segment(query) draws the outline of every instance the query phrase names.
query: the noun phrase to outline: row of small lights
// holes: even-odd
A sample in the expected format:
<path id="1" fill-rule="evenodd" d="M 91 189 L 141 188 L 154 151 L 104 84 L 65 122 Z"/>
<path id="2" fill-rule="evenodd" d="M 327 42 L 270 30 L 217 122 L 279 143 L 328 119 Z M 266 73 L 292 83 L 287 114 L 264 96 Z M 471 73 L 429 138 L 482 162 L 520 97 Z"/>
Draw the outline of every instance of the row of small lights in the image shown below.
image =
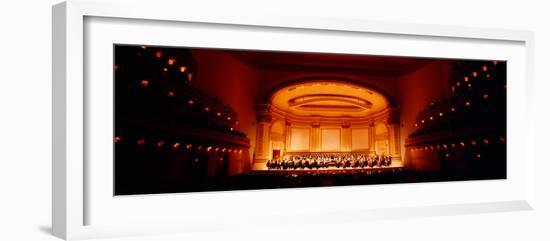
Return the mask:
<path id="1" fill-rule="evenodd" d="M 167 94 L 167 96 L 171 98 L 176 96 L 176 93 L 173 91 L 168 91 Z M 187 102 L 188 106 L 193 106 L 195 103 L 196 102 L 192 99 L 187 100 Z M 204 112 L 210 112 L 210 107 L 206 106 L 203 109 Z M 222 113 L 220 112 L 216 112 L 216 116 L 219 117 L 223 118 Z M 231 115 L 224 118 L 228 121 L 231 121 L 232 119 Z M 148 87 L 148 83 L 144 85 L 142 84 L 140 84 L 144 87 Z M 235 125 L 237 125 L 240 123 L 237 121 L 236 120 Z M 233 128 L 230 129 L 233 130 Z"/>
<path id="2" fill-rule="evenodd" d="M 193 106 L 195 103 L 196 102 L 192 99 L 189 99 L 187 102 L 187 103 L 189 106 Z M 176 95 L 175 92 L 171 91 L 168 91 L 167 96 L 169 97 L 173 97 Z M 204 112 L 210 112 L 210 107 L 206 106 L 203 109 Z M 219 117 L 223 118 L 223 117 L 221 112 L 216 112 L 216 116 Z M 232 119 L 231 115 L 224 118 L 228 121 L 231 121 Z M 237 121 L 235 121 L 235 125 L 237 125 L 240 123 Z M 230 129 L 233 130 L 233 128 Z"/>
<path id="3" fill-rule="evenodd" d="M 144 88 L 149 86 L 150 82 L 150 80 L 143 79 L 138 83 Z M 167 59 L 167 64 L 171 66 L 175 65 L 176 61 L 176 59 L 171 57 Z M 164 55 L 165 54 L 161 51 L 159 50 L 155 52 L 155 56 L 159 59 L 161 59 Z M 183 73 L 187 71 L 187 67 L 185 66 L 179 66 L 179 71 Z M 167 94 L 168 97 L 175 97 L 176 93 L 173 91 L 168 91 Z M 190 99 L 186 102 L 191 106 L 195 104 L 195 101 L 192 99 Z M 193 76 L 193 74 L 192 73 L 188 73 L 188 79 L 190 82 Z M 203 110 L 205 111 L 203 112 L 208 112 L 210 111 L 210 107 L 205 106 Z M 220 112 L 216 112 L 216 116 L 218 117 L 222 117 L 222 113 Z M 228 122 L 232 120 L 232 117 L 228 116 L 225 118 Z M 165 67 L 162 71 L 166 72 L 169 70 Z M 147 46 L 141 46 L 142 49 L 147 49 Z M 119 69 L 118 65 L 115 65 L 115 69 Z M 234 125 L 238 125 L 238 121 L 236 121 Z M 235 129 L 231 127 L 230 130 L 232 131 Z"/>
<path id="4" fill-rule="evenodd" d="M 467 101 L 463 104 L 467 107 L 470 107 L 472 103 L 471 101 Z M 482 69 L 485 73 L 488 69 L 488 68 L 485 64 L 483 67 L 482 65 Z M 487 100 L 489 98 L 489 94 L 484 94 L 483 97 L 483 99 Z M 445 116 L 444 112 L 439 112 L 438 116 L 441 117 Z M 450 112 L 456 112 L 456 108 L 455 107 L 451 107 Z M 477 77 L 478 75 L 478 73 L 474 71 L 472 74 L 473 77 Z M 469 80 L 468 76 L 465 76 L 464 79 L 465 82 L 468 82 Z M 435 119 L 432 115 L 428 119 L 431 121 Z M 498 62 L 497 61 L 493 61 L 493 65 L 497 65 Z M 419 123 L 415 123 L 415 127 L 419 127 Z M 422 118 L 421 123 L 423 124 L 426 122 Z M 460 86 L 460 81 L 458 81 L 456 86 Z M 487 78 L 490 78 L 490 74 L 486 74 Z M 468 84 L 469 87 L 471 87 L 471 84 Z M 432 107 L 434 104 L 435 103 L 431 103 Z M 454 85 L 453 87 L 453 92 L 454 90 Z M 436 117 L 437 119 L 437 114 Z"/>
<path id="5" fill-rule="evenodd" d="M 434 116 L 431 116 L 427 119 L 430 121 L 432 121 L 439 116 L 440 117 L 442 117 L 446 114 L 443 112 L 439 112 L 439 114 Z M 472 105 L 472 101 L 467 101 L 464 103 L 465 107 L 469 107 Z M 489 96 L 488 94 L 484 94 L 483 97 L 484 100 L 486 100 L 490 97 Z M 456 108 L 455 107 L 451 107 L 450 110 L 450 112 L 456 112 Z M 423 124 L 426 122 L 423 118 L 420 122 Z M 415 127 L 419 127 L 419 124 L 417 123 L 415 123 Z"/>
<path id="6" fill-rule="evenodd" d="M 176 59 L 172 57 L 168 57 L 166 61 L 166 63 L 170 66 L 174 66 L 176 63 Z M 155 57 L 158 59 L 162 59 L 163 55 L 164 57 L 164 52 L 157 50 L 155 53 Z M 187 70 L 187 66 L 182 65 L 177 68 L 181 73 L 185 73 Z M 193 73 L 187 73 L 188 81 L 191 81 L 193 78 Z M 167 72 L 169 68 L 165 67 L 161 70 L 163 70 L 163 72 Z M 142 49 L 147 49 L 147 46 L 141 46 Z"/>
<path id="7" fill-rule="evenodd" d="M 187 102 L 189 106 L 193 106 L 195 103 L 196 102 L 192 99 L 189 99 Z M 203 109 L 204 112 L 210 112 L 210 108 L 206 106 Z M 222 118 L 223 118 L 225 117 L 223 117 L 221 112 L 216 112 L 216 116 Z M 232 117 L 230 116 L 228 116 L 224 118 L 226 119 L 227 121 L 231 121 L 232 119 Z M 240 123 L 237 121 L 235 121 L 235 125 L 237 125 Z M 233 128 L 229 128 L 231 129 L 232 132 L 233 130 Z M 174 96 L 173 94 L 172 97 Z"/>
<path id="8" fill-rule="evenodd" d="M 176 59 L 174 58 L 168 58 L 167 63 L 170 66 L 174 66 L 176 62 Z M 150 81 L 146 79 L 142 79 L 144 80 L 140 80 L 140 85 L 145 87 L 148 86 L 148 85 Z M 187 67 L 185 66 L 179 66 L 178 70 L 182 73 L 184 73 L 187 71 Z M 155 56 L 160 59 L 163 55 L 163 52 L 161 51 L 156 51 Z M 192 80 L 194 76 L 193 73 L 187 73 L 187 80 L 190 81 Z M 116 64 L 115 65 L 114 67 L 115 71 L 116 71 L 120 69 L 120 65 Z M 167 72 L 168 71 L 168 67 L 163 67 L 163 72 Z"/>
<path id="9" fill-rule="evenodd" d="M 180 142 L 174 142 L 169 146 L 174 150 L 192 150 L 194 145 L 197 151 L 204 151 L 209 152 L 213 151 L 217 152 L 242 153 L 244 149 L 234 148 L 219 147 L 212 145 L 195 145 L 188 143 L 184 145 Z M 144 146 L 148 141 L 144 138 L 140 138 L 136 140 L 136 146 Z M 155 143 L 156 148 L 163 148 L 168 144 L 164 140 L 160 140 Z M 115 136 L 114 141 L 117 144 L 121 143 L 123 140 L 122 136 Z"/>
<path id="10" fill-rule="evenodd" d="M 467 145 L 465 141 L 461 141 L 457 143 L 459 144 L 452 143 L 446 144 L 442 144 L 432 145 L 420 147 L 411 148 L 411 151 L 435 150 L 439 150 L 443 149 L 445 150 L 450 149 L 454 149 L 458 146 L 462 148 L 466 148 L 466 144 Z M 473 147 L 479 146 L 475 138 L 468 143 Z M 489 145 L 490 143 L 489 139 L 485 138 L 481 141 L 483 145 Z M 505 138 L 503 137 L 499 137 L 498 140 L 501 143 L 505 143 Z"/>
<path id="11" fill-rule="evenodd" d="M 464 78 L 463 78 L 465 83 L 468 83 L 468 87 L 472 87 L 472 84 L 467 82 L 469 82 L 469 76 L 464 76 Z M 471 73 L 471 76 L 475 78 L 478 77 L 478 73 L 479 72 L 475 71 Z M 483 72 L 487 72 L 488 71 L 488 67 L 485 65 L 481 68 Z M 460 80 L 456 82 L 456 88 L 461 86 L 461 82 Z M 488 73 L 486 75 L 487 80 L 488 79 L 492 76 Z M 497 65 L 498 63 L 497 61 L 493 61 L 493 65 Z M 452 86 L 452 90 L 454 93 L 454 88 L 455 86 Z"/>

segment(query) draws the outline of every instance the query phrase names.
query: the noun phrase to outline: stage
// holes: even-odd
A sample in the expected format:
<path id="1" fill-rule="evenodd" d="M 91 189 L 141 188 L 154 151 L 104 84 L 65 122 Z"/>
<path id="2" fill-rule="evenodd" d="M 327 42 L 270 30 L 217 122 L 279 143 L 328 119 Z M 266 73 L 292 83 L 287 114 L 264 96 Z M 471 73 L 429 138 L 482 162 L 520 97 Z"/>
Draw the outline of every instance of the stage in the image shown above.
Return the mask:
<path id="1" fill-rule="evenodd" d="M 296 174 L 296 175 L 329 174 L 333 175 L 336 174 L 369 174 L 387 172 L 393 172 L 400 171 L 405 168 L 401 166 L 391 166 L 389 167 L 383 167 L 351 168 L 334 168 L 312 169 L 274 169 L 256 170 L 252 170 L 251 173 L 255 174 L 278 175 L 284 175 L 288 174 L 291 175 Z"/>

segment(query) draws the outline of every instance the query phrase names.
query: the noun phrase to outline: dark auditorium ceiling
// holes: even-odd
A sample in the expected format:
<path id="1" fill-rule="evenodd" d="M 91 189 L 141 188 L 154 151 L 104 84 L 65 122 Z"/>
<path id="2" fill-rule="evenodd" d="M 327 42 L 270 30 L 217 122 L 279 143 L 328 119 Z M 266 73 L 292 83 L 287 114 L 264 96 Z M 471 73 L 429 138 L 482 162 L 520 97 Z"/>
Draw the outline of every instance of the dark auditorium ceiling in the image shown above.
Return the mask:
<path id="1" fill-rule="evenodd" d="M 304 71 L 344 71 L 361 72 L 378 75 L 387 76 L 392 76 L 401 75 L 412 71 L 432 61 L 431 59 L 400 57 L 372 56 L 366 55 L 336 54 L 314 53 L 287 52 L 249 51 L 227 51 L 232 55 L 243 62 L 258 68 L 265 70 Z"/>

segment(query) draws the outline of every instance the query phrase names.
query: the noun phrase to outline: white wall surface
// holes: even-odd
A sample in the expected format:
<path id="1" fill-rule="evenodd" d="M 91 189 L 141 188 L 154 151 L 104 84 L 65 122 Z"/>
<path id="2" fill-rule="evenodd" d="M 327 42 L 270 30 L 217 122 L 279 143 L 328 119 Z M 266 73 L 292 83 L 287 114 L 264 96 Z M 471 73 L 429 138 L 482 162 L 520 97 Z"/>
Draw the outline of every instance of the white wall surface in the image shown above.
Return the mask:
<path id="1" fill-rule="evenodd" d="M 466 0 L 456 1 L 347 1 L 280 1 L 220 1 L 216 3 L 195 0 L 189 2 L 190 8 L 195 5 L 210 6 L 213 14 L 223 11 L 241 12 L 262 11 L 301 16 L 323 16 L 375 20 L 483 27 L 535 30 L 535 93 L 537 116 L 535 121 L 537 130 L 537 193 L 534 211 L 452 216 L 344 223 L 327 226 L 304 225 L 297 227 L 282 226 L 251 231 L 245 227 L 234 230 L 174 236 L 129 237 L 111 240 L 340 240 L 350 239 L 393 240 L 550 240 L 548 225 L 550 218 L 550 197 L 547 185 L 550 181 L 550 175 L 545 174 L 550 169 L 546 137 L 550 136 L 548 109 L 550 84 L 550 57 L 550 16 L 545 1 L 517 1 L 510 3 L 495 0 L 487 1 Z M 51 5 L 59 2 L 48 0 L 22 0 L 18 1 L 4 1 L 0 10 L 0 48 L 0 114 L 0 240 L 59 240 L 50 234 L 51 204 L 51 21 Z"/>

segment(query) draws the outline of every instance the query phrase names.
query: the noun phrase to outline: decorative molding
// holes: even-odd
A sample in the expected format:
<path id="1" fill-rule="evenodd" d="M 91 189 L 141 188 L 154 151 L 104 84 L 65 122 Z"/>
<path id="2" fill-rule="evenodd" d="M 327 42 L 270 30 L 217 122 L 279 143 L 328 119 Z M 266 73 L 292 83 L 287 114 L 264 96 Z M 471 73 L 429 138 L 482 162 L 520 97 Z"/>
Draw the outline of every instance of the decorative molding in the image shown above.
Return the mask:
<path id="1" fill-rule="evenodd" d="M 257 114 L 257 121 L 260 122 L 271 122 L 273 119 L 271 108 L 271 104 L 261 103 L 259 103 L 255 105 L 255 109 Z"/>

